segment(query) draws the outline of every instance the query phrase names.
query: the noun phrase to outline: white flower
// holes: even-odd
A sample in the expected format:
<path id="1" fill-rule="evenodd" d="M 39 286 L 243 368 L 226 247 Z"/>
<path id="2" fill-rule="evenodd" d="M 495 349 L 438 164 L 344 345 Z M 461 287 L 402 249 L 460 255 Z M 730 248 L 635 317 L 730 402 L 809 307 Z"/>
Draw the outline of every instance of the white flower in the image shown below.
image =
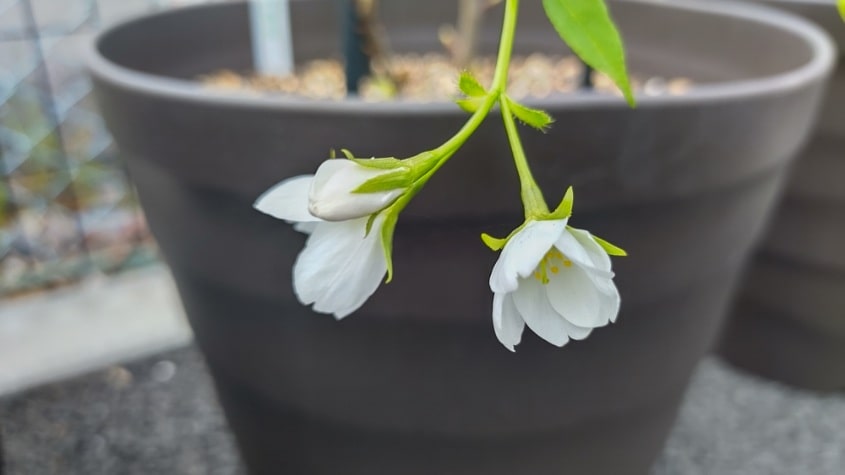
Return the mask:
<path id="1" fill-rule="evenodd" d="M 405 188 L 399 187 L 381 191 L 362 193 L 353 192 L 366 182 L 375 178 L 403 171 L 395 168 L 391 169 L 370 168 L 359 164 L 354 160 L 342 159 L 329 159 L 321 164 L 310 186 L 308 209 L 312 215 L 328 221 L 343 221 L 370 215 L 383 209 L 394 201 L 405 192 Z"/>
<path id="2" fill-rule="evenodd" d="M 255 208 L 262 212 L 294 224 L 296 230 L 309 234 L 305 247 L 296 260 L 293 271 L 294 289 L 298 299 L 305 305 L 312 305 L 315 312 L 331 314 L 340 319 L 357 310 L 376 290 L 386 274 L 387 265 L 382 245 L 381 228 L 384 222 L 383 213 L 376 217 L 368 235 L 366 231 L 368 216 L 336 222 L 324 221 L 312 215 L 309 209 L 309 193 L 317 179 L 314 175 L 306 175 L 284 180 L 267 191 L 255 201 Z M 347 160 L 331 160 L 343 163 Z"/>
<path id="3" fill-rule="evenodd" d="M 567 227 L 567 219 L 530 222 L 508 240 L 490 276 L 490 288 L 494 292 L 493 319 L 495 333 L 500 342 L 512 351 L 520 341 L 525 325 L 546 341 L 557 346 L 564 346 L 570 339 L 579 340 L 586 338 L 593 329 L 615 321 L 620 305 L 620 296 L 614 283 L 610 258 L 604 248 L 586 231 Z"/>

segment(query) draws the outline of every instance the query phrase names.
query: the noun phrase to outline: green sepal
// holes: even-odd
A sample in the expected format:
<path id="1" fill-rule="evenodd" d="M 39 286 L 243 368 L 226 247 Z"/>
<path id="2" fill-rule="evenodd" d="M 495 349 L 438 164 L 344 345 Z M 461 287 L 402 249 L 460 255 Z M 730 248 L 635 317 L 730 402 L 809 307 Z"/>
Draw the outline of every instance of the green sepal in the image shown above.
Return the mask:
<path id="1" fill-rule="evenodd" d="M 460 108 L 466 112 L 470 113 L 474 113 L 483 105 L 484 101 L 484 97 L 470 97 L 472 98 L 460 99 L 456 100 L 455 102 Z"/>
<path id="2" fill-rule="evenodd" d="M 573 209 L 574 205 L 574 191 L 572 186 L 569 186 L 565 194 L 560 203 L 551 215 L 552 219 L 562 219 L 569 218 L 572 214 Z"/>
<path id="3" fill-rule="evenodd" d="M 498 251 L 502 249 L 506 245 L 508 238 L 496 238 L 486 233 L 482 233 L 481 238 L 485 245 L 493 251 Z"/>
<path id="4" fill-rule="evenodd" d="M 365 229 L 365 237 L 369 236 L 370 233 L 375 220 L 378 214 L 379 213 L 375 213 L 371 215 L 370 215 L 366 224 Z"/>
<path id="5" fill-rule="evenodd" d="M 612 244 L 605 240 L 593 235 L 592 236 L 596 243 L 600 245 L 608 254 L 608 255 L 620 257 L 624 257 L 628 255 L 627 252 L 619 247 Z"/>
<path id="6" fill-rule="evenodd" d="M 543 0 L 544 9 L 553 26 L 563 40 L 583 61 L 594 69 L 605 74 L 619 87 L 630 106 L 634 108 L 635 102 L 626 66 L 624 46 L 619 33 L 610 15 L 604 0 Z"/>
<path id="7" fill-rule="evenodd" d="M 392 260 L 393 240 L 394 231 L 398 220 L 398 213 L 395 213 L 388 210 L 386 213 L 385 220 L 381 229 L 381 241 L 387 268 L 387 275 L 384 283 L 390 283 L 393 278 L 393 264 Z"/>
<path id="8" fill-rule="evenodd" d="M 355 163 L 368 168 L 388 170 L 404 167 L 403 161 L 392 157 L 386 158 L 351 158 Z"/>
<path id="9" fill-rule="evenodd" d="M 351 191 L 353 193 L 374 193 L 408 188 L 411 184 L 412 180 L 411 171 L 408 167 L 403 167 L 382 173 L 364 182 L 357 188 Z"/>
<path id="10" fill-rule="evenodd" d="M 460 75 L 458 84 L 461 91 L 468 97 L 483 97 L 487 95 L 487 91 L 472 74 L 469 70 L 463 70 Z"/>
<path id="11" fill-rule="evenodd" d="M 542 110 L 530 108 L 519 103 L 506 96 L 505 98 L 508 102 L 511 111 L 514 116 L 523 123 L 536 129 L 545 132 L 550 125 L 555 121 L 549 114 Z"/>

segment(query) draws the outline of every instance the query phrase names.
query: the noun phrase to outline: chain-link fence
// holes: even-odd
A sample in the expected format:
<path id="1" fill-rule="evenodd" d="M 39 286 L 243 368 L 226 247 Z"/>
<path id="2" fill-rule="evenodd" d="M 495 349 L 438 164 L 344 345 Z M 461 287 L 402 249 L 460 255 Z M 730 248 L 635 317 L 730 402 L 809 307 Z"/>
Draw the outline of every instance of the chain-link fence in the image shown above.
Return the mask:
<path id="1" fill-rule="evenodd" d="M 188 3 L 171 0 L 0 0 L 0 297 L 61 284 L 95 272 L 111 273 L 156 260 L 156 252 L 125 171 L 90 94 L 91 87 L 82 63 L 81 48 L 102 25 L 167 4 Z"/>

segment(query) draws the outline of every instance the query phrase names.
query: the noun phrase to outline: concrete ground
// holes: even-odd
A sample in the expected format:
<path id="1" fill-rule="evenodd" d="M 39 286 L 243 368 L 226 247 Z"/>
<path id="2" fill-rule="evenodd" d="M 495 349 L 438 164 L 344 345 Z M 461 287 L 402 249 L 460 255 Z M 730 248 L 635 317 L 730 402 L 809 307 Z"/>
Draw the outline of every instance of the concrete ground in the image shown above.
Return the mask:
<path id="1" fill-rule="evenodd" d="M 4 302 L 0 309 L 0 393 L 0 432 L 6 459 L 6 475 L 106 475 L 187 474 L 238 475 L 244 473 L 199 353 L 190 344 L 190 334 L 181 315 L 169 277 L 163 268 L 156 268 L 24 301 Z M 845 475 L 845 394 L 825 395 L 795 390 L 744 375 L 711 358 L 704 361 L 696 373 L 675 428 L 652 475 Z"/>

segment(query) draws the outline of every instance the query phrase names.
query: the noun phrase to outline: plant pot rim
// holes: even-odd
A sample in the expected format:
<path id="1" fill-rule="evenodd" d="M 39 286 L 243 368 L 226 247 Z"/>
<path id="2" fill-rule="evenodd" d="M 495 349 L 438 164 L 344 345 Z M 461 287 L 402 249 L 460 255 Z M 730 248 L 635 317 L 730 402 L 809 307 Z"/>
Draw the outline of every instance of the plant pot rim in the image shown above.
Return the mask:
<path id="1" fill-rule="evenodd" d="M 822 28 L 833 38 L 834 42 L 839 49 L 839 56 L 845 55 L 845 30 L 842 19 L 837 13 L 836 0 L 757 0 L 760 4 L 782 9 L 810 20 Z"/>
<path id="2" fill-rule="evenodd" d="M 835 0 L 763 0 L 763 2 L 767 4 L 784 5 L 798 5 L 817 6 L 821 7 L 828 8 L 835 10 L 836 4 Z"/>
<path id="3" fill-rule="evenodd" d="M 309 112 L 329 111 L 335 114 L 395 114 L 408 110 L 409 103 L 413 105 L 415 114 L 428 114 L 461 113 L 451 101 L 421 103 L 407 100 L 372 102 L 357 98 L 349 98 L 339 101 L 317 100 L 288 96 L 264 94 L 259 95 L 245 91 L 214 90 L 203 86 L 197 81 L 173 78 L 139 71 L 117 64 L 101 53 L 100 45 L 108 40 L 115 31 L 155 18 L 192 10 L 230 7 L 244 2 L 193 5 L 139 16 L 107 28 L 86 44 L 84 55 L 89 72 L 95 77 L 113 85 L 145 95 L 167 97 L 177 101 L 220 105 L 225 106 Z M 731 1 L 705 2 L 690 0 L 613 0 L 656 8 L 672 9 L 702 14 L 723 16 L 771 26 L 802 39 L 812 52 L 811 60 L 795 69 L 764 77 L 702 84 L 683 95 L 637 96 L 638 109 L 684 105 L 780 94 L 799 89 L 827 75 L 834 68 L 836 49 L 829 35 L 821 28 L 809 21 L 792 14 L 762 5 Z M 624 109 L 629 106 L 614 94 L 581 94 L 563 94 L 541 99 L 530 99 L 525 102 L 560 109 L 603 108 Z M 791 0 L 796 1 L 821 1 L 817 0 Z"/>

